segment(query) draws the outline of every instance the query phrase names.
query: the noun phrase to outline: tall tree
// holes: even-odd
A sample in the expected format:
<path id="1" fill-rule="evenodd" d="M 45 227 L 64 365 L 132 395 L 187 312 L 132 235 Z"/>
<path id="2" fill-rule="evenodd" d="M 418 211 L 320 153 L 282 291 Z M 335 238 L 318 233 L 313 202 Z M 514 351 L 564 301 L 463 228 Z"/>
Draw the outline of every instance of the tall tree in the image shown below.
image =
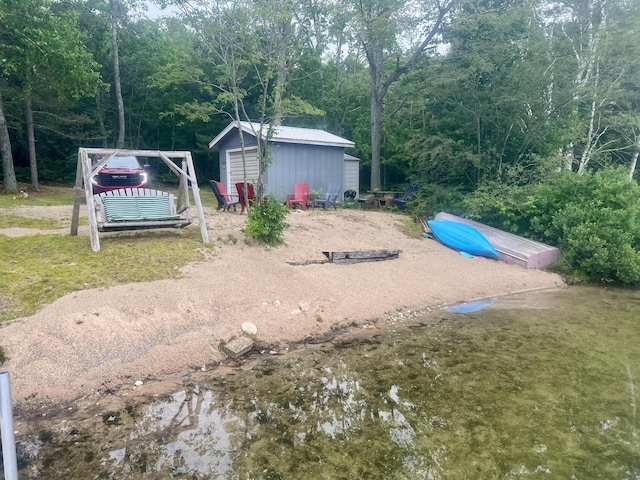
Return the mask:
<path id="1" fill-rule="evenodd" d="M 203 91 L 210 101 L 202 101 L 204 95 L 181 106 L 181 112 L 191 117 L 199 116 L 203 119 L 215 114 L 224 114 L 236 122 L 249 121 L 260 124 L 253 133 L 258 140 L 258 160 L 260 164 L 260 175 L 258 179 L 258 197 L 262 194 L 262 174 L 270 159 L 266 146 L 274 128 L 288 115 L 301 113 L 316 114 L 321 113 L 304 101 L 288 93 L 291 69 L 295 67 L 299 55 L 292 13 L 296 8 L 292 1 L 284 5 L 268 0 L 222 0 L 211 3 L 194 0 L 190 2 L 180 1 L 179 5 L 189 23 L 201 39 L 201 47 L 210 75 L 198 68 L 189 70 L 188 76 L 203 84 Z M 243 143 L 242 130 L 239 131 Z M 244 145 L 242 146 L 244 164 Z"/>
<path id="2" fill-rule="evenodd" d="M 582 174 L 595 160 L 598 165 L 610 163 L 611 155 L 634 148 L 635 141 L 623 146 L 612 133 L 620 122 L 619 114 L 627 114 L 629 92 L 635 89 L 628 87 L 634 82 L 633 77 L 637 75 L 637 57 L 634 53 L 640 48 L 638 37 L 637 3 L 624 0 L 565 0 L 551 5 L 547 18 L 552 18 L 549 27 L 553 34 L 553 52 L 568 51 L 571 55 L 564 66 L 557 62 L 552 68 L 566 74 L 566 65 L 571 66 L 572 88 L 571 102 L 566 106 L 566 117 L 572 121 L 568 130 L 571 134 L 564 145 L 565 163 L 564 168 Z"/>
<path id="3" fill-rule="evenodd" d="M 415 11 L 416 3 L 404 0 L 374 0 L 366 2 L 355 1 L 351 4 L 353 17 L 352 27 L 364 50 L 369 68 L 371 102 L 370 106 L 371 116 L 371 189 L 381 189 L 381 166 L 380 151 L 382 135 L 382 114 L 385 98 L 392 84 L 413 68 L 424 53 L 430 46 L 439 32 L 449 12 L 456 5 L 456 0 L 448 0 L 442 4 L 435 2 L 427 12 L 420 12 L 417 16 Z M 412 33 L 411 29 L 419 29 L 425 32 L 420 41 L 406 53 L 402 48 L 402 36 Z"/>
<path id="4" fill-rule="evenodd" d="M 17 192 L 17 181 L 14 168 L 11 144 L 5 115 L 3 106 L 2 89 L 0 84 L 0 152 L 2 156 L 3 166 L 3 188 L 6 193 L 13 193 Z"/>
<path id="5" fill-rule="evenodd" d="M 0 7 L 0 21 L 5 27 L 0 34 L 0 55 L 4 60 L 0 65 L 0 72 L 15 84 L 20 86 L 24 99 L 32 187 L 38 189 L 38 172 L 36 160 L 32 94 L 34 88 L 45 88 L 53 90 L 60 98 L 69 97 L 77 99 L 94 91 L 99 82 L 97 66 L 83 44 L 77 25 L 78 12 L 73 3 L 64 1 L 38 0 L 20 1 L 7 0 Z M 14 189 L 15 175 L 12 160 L 4 162 L 5 188 Z M 8 145 L 7 151 L 12 150 L 7 130 L 3 135 Z"/>
<path id="6" fill-rule="evenodd" d="M 124 146 L 125 134 L 125 116 L 124 103 L 122 97 L 119 60 L 118 45 L 118 0 L 110 0 L 111 18 L 111 34 L 114 76 L 114 81 L 116 97 L 118 109 L 118 117 L 119 123 L 118 136 L 116 144 L 116 148 L 121 148 Z"/>

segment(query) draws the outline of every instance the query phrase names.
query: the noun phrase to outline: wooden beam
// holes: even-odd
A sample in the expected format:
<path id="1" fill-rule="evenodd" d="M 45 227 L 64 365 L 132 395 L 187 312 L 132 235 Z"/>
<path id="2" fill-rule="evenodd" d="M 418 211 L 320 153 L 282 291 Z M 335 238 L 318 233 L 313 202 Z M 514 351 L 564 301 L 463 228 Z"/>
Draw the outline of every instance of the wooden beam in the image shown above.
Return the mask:
<path id="1" fill-rule="evenodd" d="M 332 252 L 323 252 L 330 262 L 338 264 L 349 264 L 363 262 L 374 262 L 398 258 L 399 254 L 402 250 L 370 250 L 366 251 L 354 251 Z"/>

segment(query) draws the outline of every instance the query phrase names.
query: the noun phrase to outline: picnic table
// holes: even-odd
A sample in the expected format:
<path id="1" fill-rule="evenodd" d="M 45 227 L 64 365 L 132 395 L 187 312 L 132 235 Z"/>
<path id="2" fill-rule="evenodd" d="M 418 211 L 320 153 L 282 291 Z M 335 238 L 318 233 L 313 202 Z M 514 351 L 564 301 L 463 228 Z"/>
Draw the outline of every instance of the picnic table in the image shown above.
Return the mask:
<path id="1" fill-rule="evenodd" d="M 368 191 L 367 194 L 372 196 L 373 204 L 374 206 L 379 208 L 382 205 L 386 205 L 386 198 L 393 197 L 400 194 L 405 193 L 401 191 L 379 190 Z"/>

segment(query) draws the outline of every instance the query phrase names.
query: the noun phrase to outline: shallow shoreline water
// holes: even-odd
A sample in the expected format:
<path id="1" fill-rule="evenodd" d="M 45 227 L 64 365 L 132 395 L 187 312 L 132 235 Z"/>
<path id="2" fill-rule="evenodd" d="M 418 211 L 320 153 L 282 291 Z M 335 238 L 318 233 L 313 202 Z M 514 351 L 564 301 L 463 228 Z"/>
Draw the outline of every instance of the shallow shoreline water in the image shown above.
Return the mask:
<path id="1" fill-rule="evenodd" d="M 357 334 L 338 335 L 329 342 L 305 346 L 282 355 L 248 359 L 239 369 L 217 374 L 198 372 L 169 394 L 159 394 L 154 402 L 129 405 L 86 418 L 66 418 L 40 422 L 40 433 L 19 440 L 25 473 L 38 471 L 46 478 L 84 478 L 83 467 L 106 478 L 260 478 L 513 478 L 536 476 L 559 478 L 638 478 L 640 474 L 638 427 L 634 378 L 640 378 L 640 352 L 633 347 L 640 331 L 635 315 L 640 302 L 639 292 L 573 287 L 562 290 L 500 298 L 485 309 L 461 315 L 440 310 L 419 318 L 356 329 Z"/>

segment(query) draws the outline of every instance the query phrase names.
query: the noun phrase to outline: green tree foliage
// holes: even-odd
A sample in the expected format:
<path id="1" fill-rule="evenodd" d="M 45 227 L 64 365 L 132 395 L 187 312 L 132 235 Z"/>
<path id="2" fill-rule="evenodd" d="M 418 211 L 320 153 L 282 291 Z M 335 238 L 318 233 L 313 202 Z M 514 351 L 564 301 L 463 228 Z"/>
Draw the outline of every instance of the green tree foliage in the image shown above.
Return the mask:
<path id="1" fill-rule="evenodd" d="M 351 7 L 345 13 L 350 16 L 349 24 L 352 35 L 362 49 L 367 62 L 370 84 L 371 158 L 371 189 L 381 189 L 381 153 L 383 120 L 382 115 L 389 89 L 404 75 L 416 66 L 441 30 L 443 23 L 456 4 L 456 0 L 450 0 L 443 2 L 426 2 L 417 4 L 400 0 L 374 0 L 367 2 L 354 1 L 345 3 Z M 412 39 L 414 43 L 408 48 L 404 48 L 403 36 Z"/>
<path id="2" fill-rule="evenodd" d="M 499 185 L 481 190 L 466 198 L 465 205 L 473 216 L 501 228 L 530 236 L 559 247 L 563 253 L 559 268 L 575 281 L 612 282 L 628 285 L 637 285 L 640 281 L 640 188 L 635 181 L 630 181 L 625 169 L 607 168 L 594 173 L 587 172 L 583 176 L 568 172 L 557 176 L 546 183 L 533 186 L 504 188 Z"/>
<path id="3" fill-rule="evenodd" d="M 402 150 L 410 164 L 412 177 L 472 191 L 486 182 L 525 183 L 539 179 L 541 161 L 557 150 L 557 133 L 554 114 L 549 108 L 547 94 L 549 79 L 545 74 L 550 63 L 543 27 L 536 18 L 534 8 L 524 2 L 514 2 L 509 8 L 478 4 L 466 4 L 446 33 L 449 51 L 445 55 L 431 59 L 403 83 L 402 89 L 410 93 L 398 117 L 410 132 Z"/>
<path id="4" fill-rule="evenodd" d="M 565 169 L 571 169 L 581 174 L 588 168 L 598 168 L 616 164 L 629 165 L 635 145 L 633 135 L 629 135 L 629 129 L 633 129 L 638 121 L 628 114 L 634 111 L 632 105 L 638 101 L 637 90 L 632 85 L 637 84 L 638 70 L 638 58 L 630 52 L 640 49 L 640 14 L 638 2 L 594 0 L 564 0 L 551 4 L 544 4 L 551 58 L 555 60 L 548 70 L 554 83 L 549 85 L 554 109 L 559 110 L 564 122 L 565 145 L 561 146 L 566 155 Z"/>
<path id="5" fill-rule="evenodd" d="M 15 121 L 23 116 L 25 100 L 27 107 L 27 130 L 30 136 L 32 186 L 38 187 L 35 148 L 35 140 L 33 134 L 33 107 L 37 108 L 36 127 L 51 128 L 59 134 L 64 132 L 64 123 L 87 123 L 76 115 L 72 120 L 58 115 L 67 106 L 59 107 L 63 103 L 67 104 L 89 95 L 93 95 L 100 83 L 97 64 L 83 43 L 84 37 L 78 29 L 78 11 L 76 3 L 71 1 L 34 0 L 20 1 L 8 0 L 0 4 L 0 24 L 4 27 L 0 32 L 0 76 L 5 78 L 14 98 L 20 99 L 20 103 L 8 105 L 8 116 Z M 13 166 L 5 162 L 3 171 L 5 182 L 15 180 Z M 25 142 L 18 134 L 18 142 L 13 138 L 11 143 Z M 14 132 L 22 127 L 13 122 Z M 56 107 L 48 109 L 54 103 Z"/>

